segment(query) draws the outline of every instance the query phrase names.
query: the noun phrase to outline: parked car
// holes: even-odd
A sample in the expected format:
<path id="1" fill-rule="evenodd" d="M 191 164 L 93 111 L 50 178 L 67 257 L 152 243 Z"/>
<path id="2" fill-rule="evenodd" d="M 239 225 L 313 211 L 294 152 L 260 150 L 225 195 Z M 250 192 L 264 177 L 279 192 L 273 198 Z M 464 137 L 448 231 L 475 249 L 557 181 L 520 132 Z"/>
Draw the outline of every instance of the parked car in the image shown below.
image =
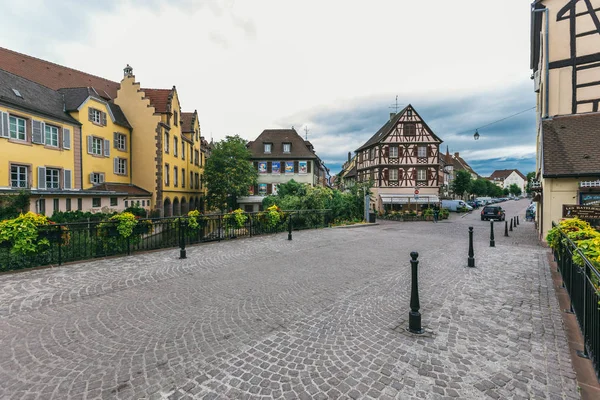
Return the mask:
<path id="1" fill-rule="evenodd" d="M 464 211 L 472 211 L 473 207 L 461 200 L 442 200 L 442 208 L 445 208 L 451 211 L 459 212 Z"/>
<path id="2" fill-rule="evenodd" d="M 489 206 L 485 206 L 481 212 L 481 220 L 483 221 L 485 220 L 496 219 L 500 221 L 504 221 L 505 219 L 505 211 L 500 206 L 490 205 Z"/>
<path id="3" fill-rule="evenodd" d="M 473 208 L 474 209 L 478 209 L 480 207 L 480 203 L 476 201 L 467 201 L 467 204 Z"/>

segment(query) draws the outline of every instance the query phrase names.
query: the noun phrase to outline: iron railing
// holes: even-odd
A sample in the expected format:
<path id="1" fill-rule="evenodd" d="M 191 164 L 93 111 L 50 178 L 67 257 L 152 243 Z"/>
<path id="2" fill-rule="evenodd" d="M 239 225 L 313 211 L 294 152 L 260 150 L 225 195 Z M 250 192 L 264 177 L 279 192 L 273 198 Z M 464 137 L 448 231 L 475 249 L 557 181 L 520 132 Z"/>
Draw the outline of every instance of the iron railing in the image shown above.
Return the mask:
<path id="1" fill-rule="evenodd" d="M 38 231 L 38 250 L 33 254 L 23 256 L 12 250 L 13 243 L 6 241 L 0 243 L 0 272 L 46 265 L 60 265 L 64 263 L 105 257 L 131 254 L 135 252 L 178 247 L 185 248 L 186 245 L 283 232 L 291 228 L 295 230 L 328 227 L 331 222 L 331 210 L 291 210 L 281 212 L 279 222 L 269 219 L 266 212 L 244 213 L 245 221 L 241 224 L 236 221 L 231 214 L 202 215 L 196 219 L 197 224 L 193 224 L 188 216 L 150 219 L 141 218 L 133 229 L 133 233 L 126 238 L 119 232 L 117 221 L 64 223 L 41 227 Z M 43 244 L 40 239 L 45 239 Z"/>
<path id="2" fill-rule="evenodd" d="M 560 237 L 558 248 L 553 250 L 564 285 L 570 297 L 570 307 L 569 311 L 575 314 L 584 340 L 584 347 L 582 352 L 578 352 L 580 356 L 590 358 L 594 366 L 597 376 L 600 380 L 600 296 L 599 291 L 600 273 L 575 244 L 559 227 Z M 577 260 L 581 260 L 583 265 L 574 262 L 573 256 L 577 256 Z M 553 227 L 557 227 L 553 221 Z"/>

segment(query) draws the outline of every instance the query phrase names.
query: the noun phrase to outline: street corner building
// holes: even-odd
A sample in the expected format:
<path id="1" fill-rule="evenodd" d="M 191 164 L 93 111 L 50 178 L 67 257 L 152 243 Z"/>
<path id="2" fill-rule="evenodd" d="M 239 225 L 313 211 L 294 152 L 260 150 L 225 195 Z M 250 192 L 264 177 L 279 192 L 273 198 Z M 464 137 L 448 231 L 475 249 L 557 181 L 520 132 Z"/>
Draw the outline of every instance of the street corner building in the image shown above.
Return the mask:
<path id="1" fill-rule="evenodd" d="M 540 237 L 544 239 L 553 222 L 563 218 L 563 205 L 600 206 L 600 116 L 599 112 L 600 98 L 600 0 L 577 1 L 573 0 L 538 0 L 533 3 L 531 13 L 531 61 L 532 77 L 537 98 L 537 134 L 536 179 L 529 184 L 535 194 L 534 199 L 538 204 L 536 218 Z M 590 220 L 593 225 L 600 225 L 600 220 Z"/>
<path id="2" fill-rule="evenodd" d="M 444 178 L 441 172 L 439 147 L 442 141 L 427 125 L 412 106 L 408 106 L 398 113 L 391 113 L 390 118 L 368 141 L 357 149 L 356 173 L 358 182 L 372 182 L 371 208 L 378 210 L 390 210 L 415 208 L 439 203 L 440 186 L 444 184 Z"/>

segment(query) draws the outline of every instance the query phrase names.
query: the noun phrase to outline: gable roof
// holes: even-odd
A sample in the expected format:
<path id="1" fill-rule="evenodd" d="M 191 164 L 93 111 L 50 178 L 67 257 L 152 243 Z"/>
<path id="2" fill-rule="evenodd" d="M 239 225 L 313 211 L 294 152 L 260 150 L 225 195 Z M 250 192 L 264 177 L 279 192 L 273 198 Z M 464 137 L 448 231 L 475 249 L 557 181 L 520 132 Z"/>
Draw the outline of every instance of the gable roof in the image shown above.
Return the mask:
<path id="1" fill-rule="evenodd" d="M 366 142 L 355 151 L 357 152 L 370 147 L 384 140 L 387 135 L 396 127 L 399 121 L 409 108 L 418 118 L 425 128 L 433 138 L 441 143 L 443 142 L 429 127 L 424 120 L 410 104 L 405 108 L 395 115 L 390 119 Z"/>
<path id="2" fill-rule="evenodd" d="M 248 147 L 252 154 L 252 158 L 271 159 L 301 158 L 312 159 L 318 158 L 314 152 L 310 150 L 300 135 L 293 129 L 266 129 L 253 141 L 248 143 Z M 263 144 L 265 143 L 272 143 L 271 154 L 265 154 Z M 283 153 L 283 143 L 291 143 L 291 153 Z"/>
<path id="3" fill-rule="evenodd" d="M 194 129 L 194 125 L 197 118 L 197 112 L 196 110 L 193 112 L 182 112 L 181 115 L 181 128 L 182 132 L 187 133 L 195 133 Z"/>
<path id="4" fill-rule="evenodd" d="M 456 170 L 465 170 L 470 173 L 472 173 L 478 176 L 479 176 L 464 159 L 460 156 L 458 152 L 457 151 L 454 155 L 453 160 L 453 168 Z"/>
<path id="5" fill-rule="evenodd" d="M 506 169 L 502 170 L 496 170 L 492 173 L 488 179 L 492 180 L 496 179 L 503 180 L 507 178 L 514 172 L 518 174 L 519 176 L 525 180 L 526 180 L 526 178 L 521 172 L 516 169 Z"/>
<path id="6" fill-rule="evenodd" d="M 57 91 L 62 94 L 64 101 L 65 111 L 76 111 L 87 99 L 89 97 L 93 98 L 107 105 L 115 119 L 115 123 L 130 129 L 131 127 L 124 114 L 119 106 L 111 102 L 108 102 L 100 96 L 98 94 L 93 87 L 81 87 L 77 88 L 62 88 Z"/>
<path id="7" fill-rule="evenodd" d="M 170 103 L 172 95 L 174 89 L 154 89 L 147 88 L 141 89 L 145 94 L 145 98 L 148 98 L 150 100 L 150 104 L 154 107 L 156 112 L 161 113 L 165 113 L 169 112 L 170 107 Z"/>
<path id="8" fill-rule="evenodd" d="M 94 87 L 103 98 L 112 99 L 116 98 L 120 84 L 116 82 L 90 74 L 17 52 L 4 48 L 0 47 L 0 69 L 10 72 L 52 89 L 56 90 L 67 87 Z"/>
<path id="9" fill-rule="evenodd" d="M 587 114 L 557 117 L 551 120 L 542 121 L 543 159 L 543 177 L 549 177 L 600 176 L 600 139 L 600 112 Z"/>
<path id="10" fill-rule="evenodd" d="M 22 77 L 0 69 L 0 102 L 7 104 L 11 107 L 35 113 L 77 125 L 81 124 L 64 111 L 64 104 L 62 95 L 57 91 L 51 89 Z M 18 90 L 22 97 L 16 95 L 13 89 Z"/>

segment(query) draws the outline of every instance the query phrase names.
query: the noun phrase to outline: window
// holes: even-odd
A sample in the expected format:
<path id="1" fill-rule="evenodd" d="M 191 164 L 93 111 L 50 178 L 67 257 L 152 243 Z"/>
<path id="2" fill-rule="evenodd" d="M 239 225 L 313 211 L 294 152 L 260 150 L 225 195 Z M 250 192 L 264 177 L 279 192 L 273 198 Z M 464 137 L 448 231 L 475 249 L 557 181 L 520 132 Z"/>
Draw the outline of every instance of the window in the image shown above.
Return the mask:
<path id="1" fill-rule="evenodd" d="M 11 116 L 9 118 L 9 126 L 10 138 L 20 140 L 26 140 L 25 119 L 20 118 Z"/>
<path id="2" fill-rule="evenodd" d="M 174 166 L 174 186 L 177 187 L 178 185 L 178 167 L 176 166 Z"/>
<path id="3" fill-rule="evenodd" d="M 398 146 L 390 146 L 389 151 L 389 157 L 392 158 L 398 158 Z"/>
<path id="4" fill-rule="evenodd" d="M 164 170 L 165 182 L 165 186 L 169 186 L 170 184 L 170 179 L 169 164 L 165 164 Z"/>
<path id="5" fill-rule="evenodd" d="M 101 198 L 97 197 L 93 197 L 95 198 L 92 198 L 92 207 L 101 207 Z"/>
<path id="6" fill-rule="evenodd" d="M 71 198 L 67 198 L 66 201 L 66 211 L 71 211 L 72 204 L 71 203 Z"/>
<path id="7" fill-rule="evenodd" d="M 92 140 L 92 154 L 97 155 L 102 155 L 102 151 L 103 139 L 95 137 L 93 137 Z"/>
<path id="8" fill-rule="evenodd" d="M 78 198 L 77 201 L 77 208 L 80 212 L 82 209 L 82 198 Z"/>
<path id="9" fill-rule="evenodd" d="M 111 197 L 110 200 L 110 206 L 118 206 L 118 198 L 116 197 Z"/>
<path id="10" fill-rule="evenodd" d="M 178 155 L 178 138 L 174 136 L 173 139 L 174 144 L 173 149 L 173 155 L 176 156 Z"/>
<path id="11" fill-rule="evenodd" d="M 422 168 L 421 168 L 417 170 L 417 180 L 420 181 L 425 181 L 426 179 L 426 170 Z"/>
<path id="12" fill-rule="evenodd" d="M 190 171 L 190 177 L 189 182 L 191 190 L 192 189 L 194 188 L 194 182 L 193 180 L 194 176 L 192 171 Z"/>
<path id="13" fill-rule="evenodd" d="M 124 204 L 125 208 L 129 207 L 128 206 L 128 201 L 126 200 L 125 199 Z"/>
<path id="14" fill-rule="evenodd" d="M 61 172 L 57 169 L 46 168 L 46 188 L 49 189 L 58 189 L 60 188 L 59 179 L 59 172 Z"/>
<path id="15" fill-rule="evenodd" d="M 182 169 L 181 174 L 181 187 L 184 188 L 185 188 L 185 180 L 186 178 L 185 169 Z"/>
<path id="16" fill-rule="evenodd" d="M 102 125 L 102 113 L 101 111 L 96 109 L 90 108 L 89 111 L 89 115 L 90 121 L 91 121 L 96 124 Z"/>
<path id="17" fill-rule="evenodd" d="M 181 153 L 182 159 L 185 160 L 185 151 L 186 145 L 184 141 L 182 139 Z"/>
<path id="18" fill-rule="evenodd" d="M 114 147 L 122 151 L 126 151 L 126 135 L 118 133 L 115 133 L 115 142 Z"/>
<path id="19" fill-rule="evenodd" d="M 291 151 L 291 143 L 283 143 L 283 152 L 286 153 L 290 153 Z"/>
<path id="20" fill-rule="evenodd" d="M 398 179 L 398 170 L 394 168 L 389 170 L 389 180 L 392 181 L 397 181 Z"/>
<path id="21" fill-rule="evenodd" d="M 178 112 L 176 111 L 174 111 L 174 125 L 177 126 L 178 126 Z"/>
<path id="22" fill-rule="evenodd" d="M 195 149 L 194 154 L 195 162 L 194 160 L 195 165 L 199 165 L 201 166 L 199 154 L 199 152 L 200 151 L 196 150 Z"/>
<path id="23" fill-rule="evenodd" d="M 413 113 L 412 115 L 412 110 L 408 109 L 406 114 L 408 117 L 412 117 Z"/>
<path id="24" fill-rule="evenodd" d="M 104 173 L 96 173 L 94 172 L 90 174 L 90 182 L 94 184 L 95 185 L 99 184 L 104 183 Z"/>
<path id="25" fill-rule="evenodd" d="M 404 127 L 404 135 L 407 136 L 416 136 L 416 128 L 415 124 L 405 124 Z"/>
<path id="26" fill-rule="evenodd" d="M 45 215 L 46 210 L 45 203 L 45 199 L 40 199 L 36 201 L 36 212 L 39 214 Z"/>
<path id="27" fill-rule="evenodd" d="M 271 153 L 272 144 L 268 143 L 265 143 L 264 146 L 264 153 Z"/>
<path id="28" fill-rule="evenodd" d="M 199 174 L 197 173 L 195 173 L 195 184 L 196 188 L 201 188 L 200 184 L 199 183 Z"/>
<path id="29" fill-rule="evenodd" d="M 58 147 L 58 128 L 53 126 L 47 125 L 45 125 L 45 145 L 56 147 Z"/>
<path id="30" fill-rule="evenodd" d="M 370 154 L 369 155 L 370 160 L 374 160 L 375 158 L 375 148 L 371 148 L 369 151 Z"/>
<path id="31" fill-rule="evenodd" d="M 26 166 L 12 165 L 11 168 L 11 187 L 16 188 L 26 188 L 29 186 L 28 181 L 28 169 Z"/>
<path id="32" fill-rule="evenodd" d="M 59 203 L 59 199 L 53 199 L 53 213 L 60 211 Z"/>
<path id="33" fill-rule="evenodd" d="M 122 175 L 127 175 L 127 159 L 121 158 L 115 158 L 115 168 L 114 172 L 117 174 Z"/>
<path id="34" fill-rule="evenodd" d="M 166 131 L 164 134 L 164 151 L 165 153 L 169 153 L 169 135 Z"/>
<path id="35" fill-rule="evenodd" d="M 422 158 L 423 157 L 427 157 L 427 146 L 420 146 L 422 145 L 418 146 L 418 157 Z"/>

